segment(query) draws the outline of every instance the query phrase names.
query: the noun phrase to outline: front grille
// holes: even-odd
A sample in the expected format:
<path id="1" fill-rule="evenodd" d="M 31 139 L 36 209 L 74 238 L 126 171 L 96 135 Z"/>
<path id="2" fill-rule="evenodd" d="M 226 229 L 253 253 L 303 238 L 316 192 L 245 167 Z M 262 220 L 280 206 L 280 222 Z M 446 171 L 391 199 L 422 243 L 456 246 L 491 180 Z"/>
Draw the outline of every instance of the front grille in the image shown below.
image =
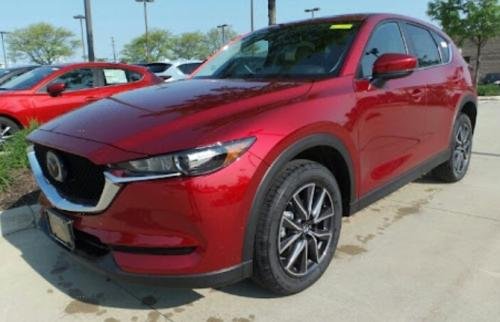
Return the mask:
<path id="1" fill-rule="evenodd" d="M 95 206 L 97 203 L 103 191 L 105 181 L 103 173 L 104 168 L 94 164 L 90 161 L 82 157 L 53 149 L 39 145 L 35 145 L 34 149 L 36 157 L 44 175 L 47 179 L 57 190 L 63 197 L 72 202 L 84 205 Z M 52 151 L 60 158 L 66 169 L 67 175 L 63 182 L 56 181 L 49 173 L 47 166 L 46 156 L 48 151 Z"/>

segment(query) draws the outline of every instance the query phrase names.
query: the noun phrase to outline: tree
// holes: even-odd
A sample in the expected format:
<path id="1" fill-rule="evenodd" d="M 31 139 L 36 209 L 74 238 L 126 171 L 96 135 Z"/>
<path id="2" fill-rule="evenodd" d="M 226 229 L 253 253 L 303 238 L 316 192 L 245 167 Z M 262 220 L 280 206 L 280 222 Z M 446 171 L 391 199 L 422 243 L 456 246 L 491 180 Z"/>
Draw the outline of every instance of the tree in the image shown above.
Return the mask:
<path id="1" fill-rule="evenodd" d="M 149 61 L 160 61 L 174 58 L 174 53 L 173 51 L 175 39 L 173 35 L 167 30 L 156 29 L 149 31 L 148 36 L 149 57 Z M 143 62 L 147 62 L 146 47 L 146 35 L 144 34 L 131 40 L 132 41 L 125 45 L 121 53 L 122 55 L 122 61 L 127 61 L 132 63 Z"/>
<path id="2" fill-rule="evenodd" d="M 222 42 L 222 35 L 219 29 L 217 28 L 212 28 L 206 35 L 206 45 L 208 49 L 209 54 L 212 54 L 219 50 L 224 45 Z M 227 41 L 232 39 L 236 37 L 238 34 L 230 27 L 226 27 L 225 32 L 225 37 Z"/>
<path id="3" fill-rule="evenodd" d="M 70 31 L 64 28 L 56 27 L 46 23 L 37 23 L 21 29 L 17 29 L 8 35 L 7 42 L 9 46 L 9 56 L 13 61 L 22 60 L 26 60 L 38 64 L 51 64 L 59 60 L 72 56 L 75 50 L 81 43 L 74 38 L 74 34 Z"/>
<path id="4" fill-rule="evenodd" d="M 211 53 L 204 34 L 200 32 L 190 32 L 182 34 L 175 39 L 173 50 L 174 54 L 176 58 L 197 59 L 203 60 L 207 58 Z"/>
<path id="5" fill-rule="evenodd" d="M 482 50 L 489 40 L 500 35 L 500 6 L 497 0 L 435 0 L 429 3 L 427 14 L 434 20 L 438 21 L 446 32 L 461 46 L 466 40 L 473 42 L 476 48 L 476 59 L 474 71 L 474 80 L 476 84 L 479 82 L 481 63 Z"/>
<path id="6" fill-rule="evenodd" d="M 268 17 L 269 25 L 273 25 L 276 24 L 276 0 L 268 0 Z"/>

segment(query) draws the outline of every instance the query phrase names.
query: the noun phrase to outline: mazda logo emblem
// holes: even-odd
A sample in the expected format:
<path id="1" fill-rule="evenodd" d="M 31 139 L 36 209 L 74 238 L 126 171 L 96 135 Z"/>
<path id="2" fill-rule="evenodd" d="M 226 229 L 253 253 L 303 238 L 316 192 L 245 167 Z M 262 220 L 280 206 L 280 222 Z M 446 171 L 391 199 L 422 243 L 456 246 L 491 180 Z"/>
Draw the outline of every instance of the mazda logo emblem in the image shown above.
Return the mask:
<path id="1" fill-rule="evenodd" d="M 62 161 L 58 155 L 51 151 L 49 151 L 46 155 L 46 163 L 48 172 L 51 177 L 56 181 L 62 183 L 66 179 L 67 173 L 66 169 Z"/>

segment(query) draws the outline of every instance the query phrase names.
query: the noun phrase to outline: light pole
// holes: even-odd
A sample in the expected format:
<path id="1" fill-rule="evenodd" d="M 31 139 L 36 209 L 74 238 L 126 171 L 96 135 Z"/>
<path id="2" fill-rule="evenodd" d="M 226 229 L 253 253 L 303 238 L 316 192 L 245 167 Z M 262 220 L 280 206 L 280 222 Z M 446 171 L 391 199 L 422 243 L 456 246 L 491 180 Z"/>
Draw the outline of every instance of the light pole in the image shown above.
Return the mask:
<path id="1" fill-rule="evenodd" d="M 113 62 L 117 62 L 116 52 L 115 41 L 114 37 L 111 37 L 112 50 L 113 54 Z"/>
<path id="2" fill-rule="evenodd" d="M 217 28 L 220 29 L 221 29 L 222 33 L 222 45 L 225 45 L 226 41 L 225 32 L 225 28 L 228 27 L 228 24 L 221 24 L 223 25 L 218 25 Z"/>
<path id="3" fill-rule="evenodd" d="M 95 61 L 94 47 L 93 36 L 92 20 L 91 9 L 91 5 L 90 0 L 84 0 L 85 17 L 86 25 L 87 40 L 88 54 L 88 60 L 91 62 Z"/>
<path id="4" fill-rule="evenodd" d="M 153 0 L 134 0 L 137 2 L 142 2 L 144 6 L 144 11 L 145 31 L 145 48 L 146 62 L 149 62 L 150 51 L 149 50 L 149 45 L 148 24 L 147 7 L 147 3 L 151 3 L 155 1 Z"/>
<path id="5" fill-rule="evenodd" d="M 314 7 L 316 8 L 305 9 L 304 11 L 307 13 L 311 13 L 311 17 L 313 20 L 315 16 L 315 12 L 319 11 L 321 9 L 318 7 Z"/>
<path id="6" fill-rule="evenodd" d="M 1 40 L 2 44 L 3 57 L 4 61 L 4 67 L 7 68 L 8 66 L 7 57 L 5 47 L 4 36 L 8 34 L 9 32 L 4 31 L 0 31 Z"/>
<path id="7" fill-rule="evenodd" d="M 82 52 L 83 53 L 82 57 L 85 62 L 87 58 L 86 55 L 85 45 L 84 36 L 83 22 L 86 18 L 85 16 L 80 14 L 81 15 L 77 15 L 73 16 L 74 19 L 79 20 L 80 24 L 81 34 Z"/>
<path id="8" fill-rule="evenodd" d="M 251 26 L 251 30 L 253 33 L 254 29 L 254 0 L 250 0 L 250 12 Z"/>

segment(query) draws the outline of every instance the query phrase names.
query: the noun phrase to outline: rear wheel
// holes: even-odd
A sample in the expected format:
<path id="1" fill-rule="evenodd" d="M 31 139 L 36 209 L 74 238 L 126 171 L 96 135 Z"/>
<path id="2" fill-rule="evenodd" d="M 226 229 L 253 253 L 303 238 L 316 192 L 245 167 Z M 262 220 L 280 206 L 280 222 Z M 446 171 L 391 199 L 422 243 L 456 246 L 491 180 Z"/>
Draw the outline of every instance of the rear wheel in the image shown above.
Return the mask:
<path id="1" fill-rule="evenodd" d="M 2 117 L 0 117 L 0 145 L 4 143 L 7 140 L 15 133 L 20 130 L 20 127 L 12 120 L 8 118 Z"/>
<path id="2" fill-rule="evenodd" d="M 276 177 L 273 185 L 269 190 L 261 207 L 255 245 L 254 264 L 254 280 L 264 287 L 276 293 L 285 295 L 299 292 L 313 284 L 325 271 L 333 257 L 340 233 L 342 210 L 341 194 L 335 178 L 327 168 L 315 162 L 304 160 L 296 160 L 289 163 Z"/>
<path id="3" fill-rule="evenodd" d="M 473 129 L 471 121 L 467 115 L 462 113 L 459 116 L 455 125 L 454 129 L 451 155 L 449 160 L 436 168 L 433 173 L 436 177 L 446 182 L 456 182 L 462 179 L 467 172 L 470 162 L 472 149 Z"/>

